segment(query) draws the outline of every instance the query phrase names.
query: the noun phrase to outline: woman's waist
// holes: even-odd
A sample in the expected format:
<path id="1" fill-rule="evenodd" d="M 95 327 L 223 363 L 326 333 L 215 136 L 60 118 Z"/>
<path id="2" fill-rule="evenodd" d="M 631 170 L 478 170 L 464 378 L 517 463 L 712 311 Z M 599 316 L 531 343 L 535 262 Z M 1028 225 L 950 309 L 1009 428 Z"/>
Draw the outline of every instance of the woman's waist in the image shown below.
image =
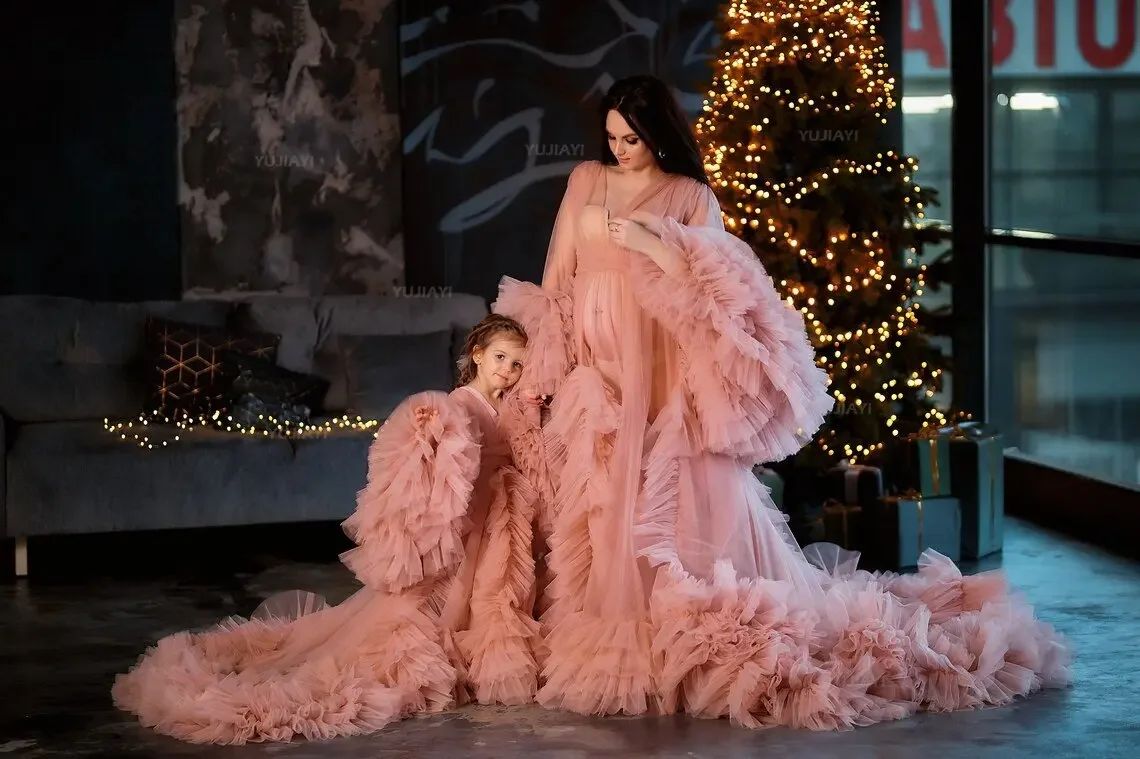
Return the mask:
<path id="1" fill-rule="evenodd" d="M 630 252 L 621 247 L 608 245 L 598 248 L 588 248 L 579 251 L 577 263 L 577 274 L 626 273 L 630 270 Z"/>

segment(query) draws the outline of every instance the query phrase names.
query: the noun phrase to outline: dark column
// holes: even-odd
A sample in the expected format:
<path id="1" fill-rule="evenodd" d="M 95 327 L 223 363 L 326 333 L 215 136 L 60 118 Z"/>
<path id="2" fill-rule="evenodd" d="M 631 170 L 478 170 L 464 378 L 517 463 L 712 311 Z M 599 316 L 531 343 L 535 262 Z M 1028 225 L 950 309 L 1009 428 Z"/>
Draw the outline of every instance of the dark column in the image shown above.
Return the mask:
<path id="1" fill-rule="evenodd" d="M 986 414 L 986 323 L 989 288 L 989 276 L 985 245 L 989 206 L 989 136 L 990 85 L 991 17 L 989 0 L 950 3 L 951 92 L 954 102 L 951 125 L 952 152 L 951 157 L 952 196 L 951 221 L 953 232 L 954 267 L 952 301 L 954 315 L 953 340 L 953 400 L 955 407 L 984 418 Z"/>

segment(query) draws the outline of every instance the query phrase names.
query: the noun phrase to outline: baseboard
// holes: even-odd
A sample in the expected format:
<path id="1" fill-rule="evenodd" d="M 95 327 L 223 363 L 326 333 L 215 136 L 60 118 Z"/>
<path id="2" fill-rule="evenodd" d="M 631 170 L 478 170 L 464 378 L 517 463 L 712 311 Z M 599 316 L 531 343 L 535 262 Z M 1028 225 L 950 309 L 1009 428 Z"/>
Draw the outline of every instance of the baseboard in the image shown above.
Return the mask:
<path id="1" fill-rule="evenodd" d="M 1140 489 L 1083 476 L 1054 467 L 1014 452 L 1007 452 L 1005 458 L 1005 509 L 1008 514 L 1130 558 L 1140 559 Z"/>

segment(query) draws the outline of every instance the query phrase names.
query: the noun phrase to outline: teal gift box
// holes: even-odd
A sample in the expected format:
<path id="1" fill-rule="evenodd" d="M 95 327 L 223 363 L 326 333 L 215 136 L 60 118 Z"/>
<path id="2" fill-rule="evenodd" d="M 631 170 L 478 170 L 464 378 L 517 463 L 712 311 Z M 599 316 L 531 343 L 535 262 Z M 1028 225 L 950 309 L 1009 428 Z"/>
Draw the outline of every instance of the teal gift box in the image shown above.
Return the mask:
<path id="1" fill-rule="evenodd" d="M 761 466 L 755 466 L 752 471 L 755 476 L 769 489 L 774 505 L 778 508 L 783 507 L 784 483 L 779 474 L 772 470 Z"/>
<path id="2" fill-rule="evenodd" d="M 907 437 L 901 449 L 902 466 L 895 475 L 893 484 L 899 491 L 914 491 L 926 498 L 952 496 L 952 467 L 950 457 L 950 444 L 953 428 L 940 429 L 936 428 L 929 428 Z"/>
<path id="3" fill-rule="evenodd" d="M 875 532 L 880 540 L 876 553 L 876 563 L 884 568 L 903 569 L 917 566 L 919 558 L 925 550 L 932 549 L 946 556 L 956 563 L 960 560 L 962 515 L 960 500 L 952 497 L 927 498 L 916 492 L 882 497 L 876 509 Z"/>
<path id="4" fill-rule="evenodd" d="M 962 503 L 962 556 L 968 559 L 979 559 L 1001 551 L 1004 540 L 1004 456 L 1001 433 L 984 425 L 969 423 L 958 428 L 950 438 L 950 458 L 954 479 L 955 494 Z"/>

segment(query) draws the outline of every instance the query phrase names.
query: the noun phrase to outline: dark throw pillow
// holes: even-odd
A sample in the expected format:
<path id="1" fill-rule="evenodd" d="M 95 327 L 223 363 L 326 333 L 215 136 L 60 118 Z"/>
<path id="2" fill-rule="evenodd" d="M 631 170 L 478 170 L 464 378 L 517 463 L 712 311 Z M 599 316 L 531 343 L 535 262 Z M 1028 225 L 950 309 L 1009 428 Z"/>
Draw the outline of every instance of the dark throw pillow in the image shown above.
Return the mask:
<path id="1" fill-rule="evenodd" d="M 345 369 L 347 390 L 347 405 L 350 413 L 381 421 L 387 418 L 400 402 L 415 393 L 428 390 L 448 392 L 454 387 L 454 365 L 452 361 L 452 329 L 413 335 L 339 336 Z"/>
<path id="2" fill-rule="evenodd" d="M 230 391 L 236 399 L 244 395 L 251 395 L 267 403 L 279 403 L 291 406 L 304 406 L 314 413 L 322 410 L 324 399 L 330 383 L 324 378 L 279 367 L 273 361 L 255 356 L 228 352 L 223 361 L 235 371 Z"/>
<path id="3" fill-rule="evenodd" d="M 150 390 L 147 411 L 168 414 L 180 412 L 199 414 L 225 409 L 237 369 L 224 358 L 229 354 L 239 354 L 274 361 L 280 336 L 262 333 L 240 333 L 221 327 L 197 325 L 153 317 L 147 320 L 144 351 L 147 358 Z"/>

